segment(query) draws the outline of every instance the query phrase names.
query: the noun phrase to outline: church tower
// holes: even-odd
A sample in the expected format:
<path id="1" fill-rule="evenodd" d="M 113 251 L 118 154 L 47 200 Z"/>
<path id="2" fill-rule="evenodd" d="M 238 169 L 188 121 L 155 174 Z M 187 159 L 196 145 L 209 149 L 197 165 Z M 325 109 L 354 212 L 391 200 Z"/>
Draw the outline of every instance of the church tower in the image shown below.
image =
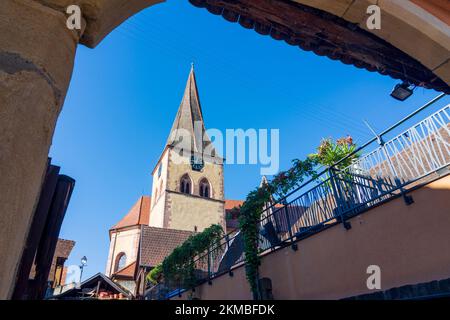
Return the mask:
<path id="1" fill-rule="evenodd" d="M 213 145 L 206 133 L 202 111 L 195 76 L 194 67 L 192 66 L 181 103 L 177 113 L 168 139 L 159 160 L 152 173 L 153 181 L 150 220 L 149 225 L 154 227 L 193 231 L 201 231 L 213 224 L 221 224 L 225 231 L 223 160 L 217 155 Z"/>

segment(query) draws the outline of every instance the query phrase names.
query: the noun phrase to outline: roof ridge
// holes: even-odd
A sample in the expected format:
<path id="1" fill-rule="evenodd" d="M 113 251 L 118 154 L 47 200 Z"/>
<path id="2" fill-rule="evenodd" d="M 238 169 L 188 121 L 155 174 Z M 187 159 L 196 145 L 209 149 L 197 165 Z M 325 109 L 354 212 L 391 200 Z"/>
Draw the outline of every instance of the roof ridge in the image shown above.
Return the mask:
<path id="1" fill-rule="evenodd" d="M 140 201 L 139 210 L 137 218 L 137 220 L 136 224 L 139 224 L 142 213 L 142 208 L 144 196 L 142 194 L 139 200 Z"/>

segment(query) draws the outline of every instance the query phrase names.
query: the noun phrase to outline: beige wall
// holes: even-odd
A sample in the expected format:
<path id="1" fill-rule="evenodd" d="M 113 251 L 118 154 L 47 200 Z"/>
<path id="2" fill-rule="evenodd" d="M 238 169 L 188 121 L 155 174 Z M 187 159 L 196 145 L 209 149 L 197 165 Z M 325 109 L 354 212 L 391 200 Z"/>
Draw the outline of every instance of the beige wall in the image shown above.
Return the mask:
<path id="1" fill-rule="evenodd" d="M 152 198 L 150 220 L 149 225 L 153 227 L 164 228 L 164 217 L 166 198 L 166 192 L 165 192 L 168 176 L 168 168 L 169 150 L 170 149 L 166 148 L 163 153 L 160 160 L 157 165 L 156 165 L 152 174 L 153 175 L 152 192 Z M 161 166 L 161 174 L 162 175 L 158 176 L 158 167 Z"/>
<path id="2" fill-rule="evenodd" d="M 205 161 L 205 166 L 201 172 L 195 171 L 191 168 L 190 158 L 180 156 L 174 149 L 169 149 L 169 157 L 167 178 L 164 227 L 174 229 L 193 231 L 196 225 L 198 232 L 214 224 L 221 224 L 225 229 L 224 197 L 223 182 L 223 165 Z M 186 174 L 190 175 L 193 185 L 193 193 L 190 195 L 180 194 L 180 178 Z M 199 182 L 204 178 L 208 179 L 211 186 L 211 199 L 203 198 L 199 196 Z"/>
<path id="3" fill-rule="evenodd" d="M 422 8 L 448 25 L 450 25 L 450 2 L 447 0 L 410 0 L 414 3 Z"/>
<path id="4" fill-rule="evenodd" d="M 194 171 L 191 167 L 190 158 L 180 156 L 177 151 L 170 147 L 165 149 L 158 164 L 153 173 L 152 198 L 152 206 L 150 216 L 150 226 L 183 230 L 194 231 L 195 226 L 199 232 L 211 225 L 219 223 L 225 227 L 223 176 L 223 165 L 205 161 L 205 166 L 201 172 Z M 180 194 L 180 180 L 187 173 L 192 180 L 192 195 Z M 199 196 L 199 183 L 204 178 L 208 179 L 211 187 L 211 199 L 206 199 Z M 162 176 L 158 177 L 158 167 L 162 164 L 161 175 Z"/>
<path id="5" fill-rule="evenodd" d="M 169 192 L 168 191 L 167 196 L 168 207 L 170 211 L 170 218 L 167 227 L 171 229 L 194 231 L 196 226 L 199 232 L 214 224 L 221 224 L 225 229 L 224 218 L 224 206 L 223 202 L 214 200 L 206 199 L 194 196 L 177 193 Z"/>
<path id="6" fill-rule="evenodd" d="M 272 281 L 274 299 L 338 299 L 371 292 L 365 287 L 368 276 L 366 272 L 368 265 L 378 265 L 381 269 L 381 285 L 383 290 L 409 284 L 414 284 L 443 279 L 450 277 L 450 192 L 450 175 L 410 193 L 416 202 L 408 207 L 401 198 L 390 201 L 350 220 L 352 228 L 346 231 L 340 224 L 298 242 L 298 252 L 288 247 L 263 257 L 260 272 L 260 277 L 269 277 Z M 239 284 L 245 281 L 245 273 L 236 271 L 234 278 L 224 275 L 213 281 L 213 285 L 204 284 L 198 291 L 201 299 L 231 299 L 245 297 L 250 298 L 248 288 Z M 227 290 L 232 286 L 236 290 Z"/>
<path id="7" fill-rule="evenodd" d="M 191 168 L 190 158 L 180 156 L 176 150 L 170 148 L 169 168 L 168 183 L 167 187 L 169 190 L 176 191 L 180 189 L 180 180 L 183 175 L 187 173 L 193 181 L 194 187 L 193 193 L 197 195 L 199 194 L 199 182 L 204 177 L 208 179 L 212 187 L 212 198 L 219 200 L 224 200 L 223 179 L 223 165 L 210 162 L 205 160 L 205 166 L 201 172 L 195 171 Z"/>
<path id="8" fill-rule="evenodd" d="M 110 246 L 105 274 L 108 276 L 115 272 L 114 268 L 116 263 L 116 259 L 119 253 L 124 252 L 127 257 L 126 261 L 126 265 L 128 265 L 135 261 L 136 261 L 137 257 L 140 237 L 140 228 L 141 227 L 137 226 L 132 228 L 121 231 L 113 231 L 111 234 Z"/>
<path id="9" fill-rule="evenodd" d="M 205 300 L 251 300 L 252 296 L 245 274 L 245 267 L 239 267 L 233 270 L 233 276 L 231 277 L 227 274 L 217 278 L 212 282 L 212 286 L 206 283 L 196 288 L 195 293 L 190 290 L 183 293 L 181 298 L 177 296 L 171 299 L 174 300 L 183 300 L 195 298 L 199 298 Z"/>

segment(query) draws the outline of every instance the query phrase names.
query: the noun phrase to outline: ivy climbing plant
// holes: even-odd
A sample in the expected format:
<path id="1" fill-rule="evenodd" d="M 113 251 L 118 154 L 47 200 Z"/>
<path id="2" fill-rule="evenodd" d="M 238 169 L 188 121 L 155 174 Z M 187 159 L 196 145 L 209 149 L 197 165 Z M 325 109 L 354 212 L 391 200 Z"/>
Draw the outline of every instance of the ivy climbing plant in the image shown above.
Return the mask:
<path id="1" fill-rule="evenodd" d="M 319 165 L 330 167 L 340 160 L 344 159 L 336 169 L 341 169 L 350 165 L 352 160 L 358 156 L 356 154 L 343 159 L 354 152 L 356 148 L 352 138 L 349 136 L 344 138 L 338 139 L 335 143 L 331 138 L 327 139 L 323 139 L 320 145 L 317 149 L 317 153 L 309 155 L 305 160 L 293 160 L 292 166 L 289 170 L 280 172 L 270 181 L 249 193 L 240 209 L 240 229 L 242 233 L 244 241 L 245 264 L 246 276 L 255 299 L 259 299 L 258 281 L 259 283 L 258 268 L 260 263 L 259 250 L 259 221 L 266 205 L 283 199 L 289 192 L 298 187 L 308 178 L 317 178 L 317 173 L 315 169 Z"/>
<path id="2" fill-rule="evenodd" d="M 287 193 L 300 185 L 306 178 L 315 176 L 316 172 L 314 169 L 317 164 L 317 160 L 308 156 L 307 160 L 301 161 L 297 159 L 293 161 L 293 165 L 289 170 L 281 172 L 274 177 L 270 182 L 263 184 L 258 188 L 249 193 L 245 201 L 240 209 L 240 229 L 242 233 L 244 241 L 244 245 L 246 277 L 256 300 L 259 296 L 258 283 L 259 279 L 258 272 L 258 268 L 260 261 L 258 248 L 259 240 L 259 221 L 265 206 L 273 201 L 276 201 L 284 197 Z M 276 195 L 277 199 L 272 198 Z"/>
<path id="3" fill-rule="evenodd" d="M 239 209 L 239 223 L 244 242 L 245 264 L 246 276 L 255 298 L 259 299 L 259 292 L 258 288 L 259 282 L 258 267 L 260 263 L 259 250 L 259 221 L 266 205 L 279 202 L 291 191 L 299 187 L 306 179 L 317 178 L 316 168 L 320 165 L 330 167 L 340 160 L 344 159 L 335 169 L 342 169 L 348 166 L 358 155 L 354 153 L 356 146 L 350 136 L 339 139 L 335 142 L 331 139 L 324 139 L 317 149 L 317 153 L 309 155 L 305 160 L 292 160 L 292 166 L 289 170 L 281 172 L 274 176 L 272 180 L 265 183 L 248 194 L 244 203 Z M 175 283 L 186 288 L 194 287 L 196 283 L 194 259 L 219 243 L 224 234 L 222 227 L 218 225 L 213 225 L 203 231 L 188 238 L 182 245 L 178 247 L 158 266 L 151 271 L 147 277 L 148 281 L 155 284 L 163 280 L 167 283 Z M 221 254 L 218 250 L 215 254 Z"/>
<path id="4" fill-rule="evenodd" d="M 147 282 L 151 283 L 151 284 L 155 285 L 161 281 L 162 275 L 162 264 L 159 264 L 150 271 L 146 277 Z"/>
<path id="5" fill-rule="evenodd" d="M 223 227 L 217 224 L 209 227 L 201 232 L 191 236 L 180 246 L 173 250 L 171 254 L 164 259 L 159 270 L 156 270 L 154 275 L 150 276 L 150 281 L 153 279 L 163 278 L 165 283 L 175 283 L 187 288 L 195 287 L 196 283 L 194 259 L 198 256 L 206 252 L 210 248 L 220 241 L 224 234 Z"/>

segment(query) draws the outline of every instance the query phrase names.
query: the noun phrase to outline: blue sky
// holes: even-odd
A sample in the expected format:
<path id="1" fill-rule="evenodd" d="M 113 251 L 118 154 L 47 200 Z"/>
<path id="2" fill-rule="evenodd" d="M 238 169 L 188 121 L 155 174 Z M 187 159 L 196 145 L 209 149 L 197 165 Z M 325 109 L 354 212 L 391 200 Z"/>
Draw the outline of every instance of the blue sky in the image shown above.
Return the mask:
<path id="1" fill-rule="evenodd" d="M 314 151 L 322 137 L 338 137 L 350 134 L 361 144 L 372 137 L 362 121 L 366 118 L 376 130 L 383 130 L 438 94 L 433 91 L 417 89 L 413 97 L 402 104 L 391 98 L 389 94 L 396 81 L 390 78 L 342 64 L 258 34 L 191 5 L 186 1 L 170 1 L 146 10 L 124 23 L 93 50 L 82 46 L 78 49 L 72 81 L 57 127 L 50 153 L 54 164 L 62 166 L 62 172 L 76 179 L 76 186 L 61 232 L 61 238 L 76 240 L 76 245 L 67 264 L 78 264 L 81 257 L 86 254 L 89 261 L 83 277 L 105 270 L 109 241 L 108 231 L 131 207 L 140 195 L 150 193 L 151 185 L 150 174 L 163 148 L 183 93 L 191 62 L 195 61 L 197 80 L 206 126 L 223 130 L 230 128 L 280 128 L 280 169 L 287 169 L 293 158 L 302 158 Z M 227 199 L 243 199 L 260 181 L 259 167 L 255 165 L 225 165 L 225 191 Z M 446 97 L 439 105 L 450 102 Z"/>

